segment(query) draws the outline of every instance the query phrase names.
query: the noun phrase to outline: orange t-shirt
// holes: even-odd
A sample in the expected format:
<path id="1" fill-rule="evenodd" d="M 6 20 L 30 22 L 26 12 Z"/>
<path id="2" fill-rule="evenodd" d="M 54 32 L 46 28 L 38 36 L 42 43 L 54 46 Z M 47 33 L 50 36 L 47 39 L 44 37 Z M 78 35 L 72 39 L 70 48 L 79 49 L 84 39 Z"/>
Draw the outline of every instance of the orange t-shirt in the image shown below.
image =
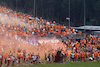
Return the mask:
<path id="1" fill-rule="evenodd" d="M 72 45 L 70 43 L 69 47 L 72 48 Z"/>
<path id="2" fill-rule="evenodd" d="M 56 55 L 57 53 L 55 50 L 54 54 Z"/>
<path id="3" fill-rule="evenodd" d="M 79 53 L 79 57 L 81 57 L 81 53 Z"/>
<path id="4" fill-rule="evenodd" d="M 22 55 L 22 59 L 24 59 L 24 55 Z"/>
<path id="5" fill-rule="evenodd" d="M 82 57 L 85 57 L 85 52 L 83 52 L 82 55 Z"/>
<path id="6" fill-rule="evenodd" d="M 29 58 L 31 58 L 31 54 L 29 54 Z"/>
<path id="7" fill-rule="evenodd" d="M 93 54 L 96 56 L 98 56 L 98 53 L 96 52 Z"/>
<path id="8" fill-rule="evenodd" d="M 26 57 L 27 61 L 29 58 L 28 54 Z"/>
<path id="9" fill-rule="evenodd" d="M 78 57 L 77 53 L 75 51 L 75 57 Z"/>
<path id="10" fill-rule="evenodd" d="M 90 56 L 89 55 L 87 51 L 86 53 L 86 57 Z"/>

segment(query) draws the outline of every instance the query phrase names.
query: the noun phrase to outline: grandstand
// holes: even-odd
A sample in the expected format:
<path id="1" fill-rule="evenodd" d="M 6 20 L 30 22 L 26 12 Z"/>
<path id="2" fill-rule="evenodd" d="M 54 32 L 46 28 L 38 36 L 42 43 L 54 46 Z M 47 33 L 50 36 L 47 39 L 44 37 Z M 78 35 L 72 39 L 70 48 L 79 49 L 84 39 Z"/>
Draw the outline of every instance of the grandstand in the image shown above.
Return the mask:
<path id="1" fill-rule="evenodd" d="M 33 18 L 33 17 L 27 14 L 21 13 L 23 12 L 18 12 L 18 13 L 10 9 L 5 8 L 7 7 L 0 6 L 0 24 L 1 38 L 3 38 L 5 39 L 1 39 L 1 45 L 0 44 L 1 48 L 0 49 L 4 49 L 0 51 L 3 52 L 9 52 L 11 50 L 13 51 L 14 44 L 16 44 L 16 49 L 21 48 L 23 50 L 24 50 L 26 45 L 27 46 L 29 47 L 26 49 L 28 53 L 32 51 L 33 50 L 28 50 L 33 48 L 36 50 L 33 52 L 37 51 L 38 53 L 40 49 L 43 49 L 43 52 L 46 48 L 47 49 L 47 46 L 51 47 L 50 49 L 49 47 L 48 50 L 57 49 L 59 47 L 63 47 L 64 50 L 65 48 L 64 46 L 60 37 L 65 35 L 63 35 L 64 31 L 63 29 L 62 31 L 60 30 L 64 28 L 68 31 L 66 27 L 67 26 L 61 25 L 57 25 L 55 21 L 51 22 L 50 20 L 50 22 L 46 20 L 43 20 L 42 17 L 38 18 L 37 17 Z M 41 45 L 43 44 L 43 42 L 47 42 L 45 40 L 46 39 L 50 38 L 48 39 L 51 39 L 48 41 L 50 42 L 45 44 L 50 44 L 48 45 L 43 47 L 43 46 L 40 46 L 39 48 L 39 42 Z M 59 40 L 56 38 L 55 37 L 56 35 L 59 39 L 60 38 L 59 41 L 60 42 L 56 42 Z M 42 42 L 42 43 L 40 43 L 39 39 L 40 41 L 40 39 L 44 39 L 44 40 L 41 40 Z M 8 47 L 9 43 L 11 45 Z M 10 50 L 5 50 L 8 49 L 9 49 L 10 47 Z M 64 32 L 67 34 L 70 34 L 68 33 Z M 56 47 L 51 46 L 54 45 Z M 32 48 L 28 48 L 31 46 Z M 5 46 L 3 45 L 2 44 L 5 44 Z M 20 42 L 20 43 L 17 42 L 21 41 Z M 73 34 L 72 32 L 71 34 Z M 50 45 L 51 43 L 52 45 Z M 28 46 L 29 44 L 30 46 Z M 8 48 L 6 48 L 7 46 Z M 2 41 L 3 40 L 3 43 Z M 55 45 L 56 44 L 58 45 Z M 34 47 L 35 45 L 35 48 Z"/>
<path id="2" fill-rule="evenodd" d="M 100 37 L 96 36 L 88 35 L 90 36 L 83 35 L 85 34 L 81 31 L 78 30 L 83 30 L 85 29 L 87 31 L 91 30 L 92 31 L 97 30 L 95 31 L 100 31 L 100 27 L 93 26 L 71 27 L 70 28 L 67 26 L 63 24 L 63 25 L 58 24 L 56 21 L 52 21 L 44 20 L 41 16 L 40 18 L 36 17 L 33 17 L 33 16 L 26 13 L 18 12 L 14 11 L 10 9 L 5 8 L 7 7 L 0 6 L 0 55 L 1 57 L 0 62 L 3 61 L 2 59 L 7 59 L 9 63 L 6 64 L 9 66 L 10 61 L 14 61 L 16 60 L 11 60 L 12 57 L 12 59 L 15 57 L 17 58 L 17 62 L 20 66 L 20 60 L 22 60 L 22 63 L 26 63 L 27 64 L 31 63 L 35 64 L 42 63 L 40 59 L 45 59 L 45 62 L 48 63 L 54 62 L 63 63 L 68 60 L 69 61 L 77 62 L 78 61 L 87 61 L 91 60 L 92 61 L 97 60 L 95 61 L 100 61 L 98 58 L 100 55 Z M 6 57 L 7 58 L 2 58 L 2 56 Z M 92 59 L 87 58 L 89 57 L 92 58 Z M 7 52 L 7 56 L 6 54 Z"/>

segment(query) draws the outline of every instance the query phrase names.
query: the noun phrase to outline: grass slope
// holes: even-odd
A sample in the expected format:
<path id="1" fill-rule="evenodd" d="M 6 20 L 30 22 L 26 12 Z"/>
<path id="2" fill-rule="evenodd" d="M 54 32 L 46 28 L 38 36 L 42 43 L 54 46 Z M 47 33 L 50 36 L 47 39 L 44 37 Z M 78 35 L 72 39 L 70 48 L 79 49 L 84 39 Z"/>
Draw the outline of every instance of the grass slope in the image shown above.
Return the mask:
<path id="1" fill-rule="evenodd" d="M 27 66 L 14 66 L 17 67 L 100 67 L 100 62 L 73 62 L 75 63 L 71 62 L 67 62 L 64 64 L 57 63 L 45 64 L 40 64 Z"/>

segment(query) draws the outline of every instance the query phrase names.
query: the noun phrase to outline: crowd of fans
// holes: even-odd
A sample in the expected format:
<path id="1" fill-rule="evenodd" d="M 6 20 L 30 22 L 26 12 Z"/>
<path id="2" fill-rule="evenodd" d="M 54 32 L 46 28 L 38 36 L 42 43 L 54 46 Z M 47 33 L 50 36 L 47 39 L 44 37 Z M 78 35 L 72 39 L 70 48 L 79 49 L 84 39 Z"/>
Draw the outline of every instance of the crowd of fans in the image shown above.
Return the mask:
<path id="1" fill-rule="evenodd" d="M 39 52 L 36 56 L 34 53 L 26 54 L 26 52 L 24 51 L 22 52 L 18 51 L 17 56 L 14 56 L 12 52 L 10 51 L 11 52 L 4 54 L 6 53 L 0 53 L 0 67 L 3 66 L 8 66 L 6 67 L 13 66 L 18 65 L 16 66 L 20 65 L 33 64 L 35 64 L 42 63 L 40 59 L 40 57 Z"/>
<path id="2" fill-rule="evenodd" d="M 18 24 L 17 26 L 15 22 L 12 26 L 9 24 L 5 24 L 10 27 L 11 30 L 15 30 L 15 34 L 26 35 L 27 34 L 28 35 L 32 35 L 30 34 L 34 35 L 45 36 L 52 34 L 57 35 L 63 35 L 61 36 L 72 34 L 76 34 L 76 30 L 72 28 L 68 28 L 67 26 L 58 24 L 54 21 L 52 23 L 50 20 L 50 22 L 46 20 L 43 20 L 41 16 L 40 19 L 36 17 L 34 18 L 33 19 L 32 15 L 25 14 L 21 12 L 18 12 L 17 14 L 17 12 L 10 9 L 8 9 L 5 7 L 0 6 L 0 13 L 4 13 L 8 15 L 10 14 L 11 15 L 14 17 L 21 18 L 22 20 L 23 21 L 28 24 L 29 27 L 31 25 L 35 28 L 30 29 L 26 27 L 23 27 L 19 24 L 22 22 L 18 22 L 19 26 Z M 2 21 L 1 23 L 3 23 Z"/>
<path id="3" fill-rule="evenodd" d="M 92 61 L 97 60 L 95 61 L 100 61 L 100 37 L 96 37 L 96 36 L 89 35 L 89 37 L 86 36 L 85 38 L 77 40 L 77 39 L 68 38 L 68 39 L 65 43 L 67 47 L 66 46 L 66 51 L 65 51 L 62 49 L 58 48 L 58 50 L 52 50 L 45 52 L 45 62 L 42 62 L 40 59 L 40 57 L 39 53 L 36 55 L 33 53 L 28 54 L 24 51 L 25 52 L 19 51 L 18 50 L 17 57 L 14 56 L 12 52 L 8 53 L 0 53 L 0 64 L 1 66 L 5 65 L 10 66 L 10 65 L 15 66 L 13 65 L 27 64 L 31 64 L 46 63 L 50 63 L 55 62 L 64 63 L 64 61 L 71 61 L 75 62 L 82 61 L 87 61 L 91 60 Z M 30 28 L 30 29 L 26 27 L 22 27 L 21 25 L 17 25 L 15 23 L 12 25 L 6 24 L 6 25 L 1 22 L 0 24 L 0 28 L 3 32 L 3 30 L 7 33 L 11 32 L 13 34 L 8 35 L 4 34 L 7 36 L 16 35 L 24 36 L 33 35 L 44 36 L 53 35 L 51 34 L 55 35 L 59 35 L 63 37 L 66 35 L 80 34 L 81 36 L 82 32 L 80 31 L 78 31 L 72 28 L 68 28 L 67 26 L 58 24 L 55 21 L 51 22 L 50 20 L 50 22 L 46 20 L 43 20 L 42 17 L 38 18 L 37 17 L 33 18 L 32 15 L 25 14 L 21 12 L 18 12 L 18 13 L 10 9 L 8 9 L 4 7 L 0 6 L 0 13 L 3 13 L 8 15 L 10 14 L 14 17 L 21 18 L 22 20 L 23 21 L 30 26 L 31 25 L 33 25 L 34 28 Z M 71 51 L 70 55 L 68 55 L 68 50 L 72 50 Z M 18 23 L 20 24 L 20 22 Z"/>
<path id="4" fill-rule="evenodd" d="M 45 57 L 44 55 L 45 61 L 43 61 L 45 62 L 41 61 L 39 52 L 36 56 L 33 52 L 28 54 L 26 52 L 27 50 L 22 51 L 19 49 L 17 54 L 15 57 L 11 51 L 8 53 L 0 53 L 0 65 L 3 66 L 13 66 L 18 65 L 16 66 L 21 65 L 26 65 L 31 64 L 29 65 L 37 64 L 41 63 L 39 64 L 51 63 L 55 62 L 60 63 L 64 63 L 66 61 L 77 62 L 81 62 L 85 61 L 83 62 L 90 61 L 95 61 L 99 62 L 100 60 L 100 46 L 99 42 L 100 44 L 100 40 L 97 36 L 96 39 L 93 35 L 93 37 L 87 38 L 85 44 L 83 45 L 81 44 L 85 42 L 82 40 L 79 42 L 78 42 L 71 44 L 73 43 L 69 44 L 73 46 L 72 47 L 68 46 L 68 48 L 66 48 L 65 52 L 62 47 L 62 50 L 60 47 L 56 50 L 53 49 L 48 51 L 46 49 L 45 52 Z M 70 56 L 68 50 L 71 50 Z M 93 39 L 94 39 L 95 39 L 94 41 Z M 92 39 L 93 41 L 92 43 Z M 67 43 L 66 45 L 68 45 Z"/>

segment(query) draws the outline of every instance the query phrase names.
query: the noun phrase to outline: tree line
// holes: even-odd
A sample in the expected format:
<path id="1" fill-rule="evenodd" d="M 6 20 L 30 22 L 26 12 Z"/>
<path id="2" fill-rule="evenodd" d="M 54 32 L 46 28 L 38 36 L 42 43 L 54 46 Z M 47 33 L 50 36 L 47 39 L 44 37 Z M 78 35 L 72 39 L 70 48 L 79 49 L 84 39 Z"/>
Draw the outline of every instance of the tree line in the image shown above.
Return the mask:
<path id="1" fill-rule="evenodd" d="M 69 17 L 69 0 L 35 0 L 35 16 L 34 13 L 34 0 L 0 0 L 0 5 L 1 5 L 14 10 L 18 12 L 21 12 L 31 14 L 34 16 L 41 17 L 50 21 L 54 21 L 54 20 L 58 23 L 68 25 L 68 23 L 69 21 L 65 19 L 68 17 Z M 86 25 L 100 25 L 100 0 L 85 0 L 85 4 L 86 20 Z M 70 0 L 70 14 L 71 26 L 77 26 L 84 25 L 84 0 Z"/>

